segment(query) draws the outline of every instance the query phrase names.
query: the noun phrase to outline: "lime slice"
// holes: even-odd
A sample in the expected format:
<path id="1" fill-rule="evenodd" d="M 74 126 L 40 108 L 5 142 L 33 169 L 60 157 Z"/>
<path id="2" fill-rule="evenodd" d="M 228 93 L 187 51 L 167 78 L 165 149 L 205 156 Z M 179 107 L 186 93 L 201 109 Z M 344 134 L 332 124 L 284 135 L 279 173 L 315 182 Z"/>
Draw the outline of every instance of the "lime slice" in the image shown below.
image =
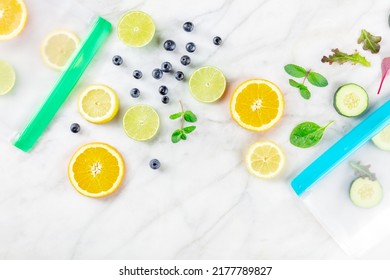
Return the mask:
<path id="1" fill-rule="evenodd" d="M 119 22 L 117 31 L 119 39 L 123 41 L 126 44 L 132 47 L 142 47 L 146 45 L 153 39 L 155 32 L 155 26 L 153 21 L 151 17 L 147 14 L 143 12 L 139 11 L 134 11 L 126 13 Z"/>
<path id="2" fill-rule="evenodd" d="M 4 95 L 11 91 L 15 84 L 15 72 L 13 68 L 8 62 L 1 60 L 0 61 L 0 95 Z"/>
<path id="3" fill-rule="evenodd" d="M 132 107 L 128 109 L 124 116 L 123 121 L 123 126 L 125 131 L 128 136 L 134 140 L 139 141 L 146 141 L 154 137 L 159 129 L 160 121 L 159 116 L 155 110 L 149 105 L 140 104 Z"/>
<path id="4" fill-rule="evenodd" d="M 70 32 L 61 30 L 60 31 L 56 31 L 48 35 L 45 39 L 42 45 L 41 52 L 44 60 L 47 65 L 52 68 L 56 70 L 61 70 L 65 67 L 71 56 L 77 48 L 79 44 L 80 40 L 76 35 Z"/>
<path id="5" fill-rule="evenodd" d="M 386 151 L 390 151 L 390 125 L 385 128 L 379 133 L 374 137 L 372 139 L 373 143 L 379 148 Z"/>
<path id="6" fill-rule="evenodd" d="M 78 106 L 80 114 L 88 121 L 92 123 L 99 124 L 107 123 L 113 119 L 116 115 L 119 109 L 119 100 L 117 95 L 115 91 L 109 87 L 104 85 L 91 85 L 80 95 L 79 100 Z"/>
<path id="7" fill-rule="evenodd" d="M 209 103 L 217 101 L 222 96 L 225 91 L 226 87 L 226 80 L 222 72 L 218 68 L 211 66 L 206 66 L 196 70 L 192 75 L 189 82 L 189 86 L 191 93 L 195 99 L 201 102 Z"/>

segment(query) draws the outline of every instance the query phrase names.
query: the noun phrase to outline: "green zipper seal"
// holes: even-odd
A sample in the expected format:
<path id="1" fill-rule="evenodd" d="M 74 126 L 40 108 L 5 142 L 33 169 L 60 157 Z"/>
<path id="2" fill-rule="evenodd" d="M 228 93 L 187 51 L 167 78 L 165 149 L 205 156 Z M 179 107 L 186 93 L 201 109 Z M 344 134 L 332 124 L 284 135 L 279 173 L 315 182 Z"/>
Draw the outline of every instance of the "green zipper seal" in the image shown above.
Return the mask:
<path id="1" fill-rule="evenodd" d="M 25 152 L 30 151 L 47 128 L 60 108 L 68 97 L 91 61 L 101 46 L 108 36 L 112 27 L 110 23 L 101 17 L 98 17 L 93 26 L 92 30 L 71 62 L 68 67 L 63 73 L 44 103 L 25 128 L 17 137 L 13 145 Z"/>

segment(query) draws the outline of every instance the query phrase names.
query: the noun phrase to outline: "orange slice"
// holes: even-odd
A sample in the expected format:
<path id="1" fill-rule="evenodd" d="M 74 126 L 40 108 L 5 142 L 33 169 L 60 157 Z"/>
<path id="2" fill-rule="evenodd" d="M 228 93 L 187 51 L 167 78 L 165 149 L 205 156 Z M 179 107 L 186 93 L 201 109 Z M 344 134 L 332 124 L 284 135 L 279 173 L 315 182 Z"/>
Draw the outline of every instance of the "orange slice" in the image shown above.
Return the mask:
<path id="1" fill-rule="evenodd" d="M 25 26 L 27 19 L 27 9 L 24 1 L 20 0 L 0 0 L 0 41 L 9 40 L 17 36 L 21 33 Z"/>
<path id="2" fill-rule="evenodd" d="M 68 168 L 68 176 L 71 183 L 78 192 L 88 197 L 99 198 L 112 194 L 121 185 L 124 175 L 125 169 L 125 165 L 122 157 L 117 150 L 109 145 L 102 143 L 91 143 L 85 145 L 78 149 L 71 159 Z"/>
<path id="3" fill-rule="evenodd" d="M 241 126 L 246 129 L 259 132 L 267 130 L 274 126 L 282 117 L 284 109 L 284 100 L 283 95 L 279 88 L 276 85 L 269 81 L 261 79 L 252 79 L 246 81 L 239 86 L 238 87 L 233 94 L 231 100 L 231 114 L 234 120 Z"/>

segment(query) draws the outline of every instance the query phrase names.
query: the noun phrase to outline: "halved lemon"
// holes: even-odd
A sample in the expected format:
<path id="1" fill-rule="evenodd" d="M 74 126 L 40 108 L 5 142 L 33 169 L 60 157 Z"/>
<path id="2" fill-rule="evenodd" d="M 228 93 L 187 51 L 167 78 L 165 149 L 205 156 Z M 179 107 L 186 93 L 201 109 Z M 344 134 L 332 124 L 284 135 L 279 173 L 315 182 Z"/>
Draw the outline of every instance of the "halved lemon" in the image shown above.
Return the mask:
<path id="1" fill-rule="evenodd" d="M 285 157 L 283 152 L 281 148 L 276 144 L 272 142 L 268 141 L 262 141 L 256 143 L 252 145 L 247 153 L 246 157 L 246 161 L 247 167 L 251 174 L 264 179 L 272 178 L 279 174 L 283 168 L 285 163 Z"/>
<path id="2" fill-rule="evenodd" d="M 159 116 L 155 109 L 148 105 L 143 104 L 139 104 L 132 107 L 128 109 L 123 118 L 123 127 L 127 135 L 134 140 L 139 141 L 145 141 L 149 140 L 154 137 L 157 133 L 160 125 L 160 121 Z"/>
<path id="3" fill-rule="evenodd" d="M 79 98 L 78 106 L 80 114 L 88 121 L 92 123 L 99 124 L 106 123 L 110 121 L 115 117 L 118 112 L 119 108 L 119 100 L 117 95 L 115 91 L 109 87 L 105 85 L 91 85 L 86 89 L 82 92 Z"/>
<path id="4" fill-rule="evenodd" d="M 9 40 L 19 35 L 23 30 L 25 26 L 27 20 L 27 16 L 28 12 L 24 1 L 20 0 L 0 0 L 0 41 Z"/>
<path id="5" fill-rule="evenodd" d="M 15 84 L 16 77 L 15 72 L 13 68 L 8 62 L 1 60 L 0 61 L 0 95 L 4 95 L 11 91 Z"/>
<path id="6" fill-rule="evenodd" d="M 89 143 L 78 149 L 69 162 L 68 171 L 68 176 L 71 183 L 78 192 L 86 196 L 96 198 L 104 197 L 113 193 L 121 184 L 124 176 L 125 168 L 124 160 L 117 150 L 108 144 L 100 143 Z"/>
<path id="7" fill-rule="evenodd" d="M 231 114 L 234 120 L 241 126 L 246 129 L 259 132 L 267 130 L 274 126 L 282 117 L 284 110 L 284 99 L 281 90 L 272 82 L 262 79 L 251 79 L 243 83 L 236 89 L 231 98 Z"/>
<path id="8" fill-rule="evenodd" d="M 214 102 L 221 98 L 226 88 L 226 80 L 221 70 L 215 67 L 211 66 L 206 66 L 198 69 L 193 73 L 190 79 L 189 84 L 190 91 L 193 97 L 197 100 L 201 102 L 208 103 Z"/>
<path id="9" fill-rule="evenodd" d="M 55 31 L 49 34 L 45 39 L 42 45 L 41 50 L 42 55 L 45 62 L 48 66 L 56 70 L 63 70 L 72 55 L 76 50 L 80 42 L 79 38 L 74 33 L 67 31 L 61 30 L 59 31 Z"/>
<path id="10" fill-rule="evenodd" d="M 119 39 L 123 41 L 126 44 L 132 47 L 142 47 L 146 45 L 153 39 L 155 32 L 155 25 L 151 17 L 147 14 L 143 12 L 139 11 L 132 11 L 127 13 L 123 16 L 119 22 L 117 31 Z"/>

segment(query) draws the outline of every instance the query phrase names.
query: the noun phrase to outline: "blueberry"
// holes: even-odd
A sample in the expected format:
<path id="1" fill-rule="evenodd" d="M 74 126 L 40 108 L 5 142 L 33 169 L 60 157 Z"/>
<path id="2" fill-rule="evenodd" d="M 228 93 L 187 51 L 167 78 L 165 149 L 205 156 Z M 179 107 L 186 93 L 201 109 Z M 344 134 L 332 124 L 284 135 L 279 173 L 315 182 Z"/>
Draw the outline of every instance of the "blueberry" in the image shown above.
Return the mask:
<path id="1" fill-rule="evenodd" d="M 216 45 L 221 45 L 222 44 L 222 40 L 221 37 L 217 36 L 216 35 L 213 39 L 213 43 Z"/>
<path id="2" fill-rule="evenodd" d="M 184 31 L 189 32 L 193 31 L 194 27 L 193 23 L 191 22 L 185 22 L 183 25 L 183 27 Z"/>
<path id="3" fill-rule="evenodd" d="M 168 96 L 163 96 L 161 100 L 163 102 L 161 103 L 168 104 L 170 100 Z"/>
<path id="4" fill-rule="evenodd" d="M 176 47 L 176 43 L 175 42 L 171 40 L 168 40 L 164 42 L 164 46 L 165 50 L 169 51 L 173 51 Z"/>
<path id="5" fill-rule="evenodd" d="M 161 69 L 157 68 L 155 68 L 152 72 L 152 74 L 153 78 L 157 79 L 161 79 L 163 76 L 163 71 Z"/>
<path id="6" fill-rule="evenodd" d="M 185 55 L 181 57 L 180 61 L 182 65 L 186 66 L 190 64 L 191 62 L 191 60 L 189 56 Z"/>
<path id="7" fill-rule="evenodd" d="M 133 77 L 136 79 L 141 79 L 143 75 L 141 71 L 139 70 L 134 70 L 133 73 Z"/>
<path id="8" fill-rule="evenodd" d="M 123 62 L 123 60 L 121 56 L 117 55 L 115 55 L 112 59 L 113 64 L 117 66 L 120 66 Z"/>
<path id="9" fill-rule="evenodd" d="M 152 159 L 149 163 L 150 168 L 154 169 L 155 170 L 159 169 L 161 166 L 161 164 L 159 160 L 157 159 Z"/>
<path id="10" fill-rule="evenodd" d="M 196 49 L 196 45 L 192 42 L 190 42 L 186 44 L 186 50 L 191 53 L 193 53 Z"/>
<path id="11" fill-rule="evenodd" d="M 172 72 L 172 66 L 170 62 L 163 62 L 161 66 L 161 70 L 166 73 L 170 72 L 171 70 Z"/>
<path id="12" fill-rule="evenodd" d="M 136 98 L 138 98 L 140 95 L 140 90 L 138 88 L 134 88 L 132 89 L 131 89 L 130 93 L 131 97 Z"/>
<path id="13" fill-rule="evenodd" d="M 164 85 L 163 85 L 159 87 L 159 93 L 162 95 L 167 95 L 168 93 L 168 88 Z"/>
<path id="14" fill-rule="evenodd" d="M 71 132 L 76 133 L 80 132 L 80 125 L 77 123 L 73 123 L 70 127 Z"/>
<path id="15" fill-rule="evenodd" d="M 184 73 L 180 71 L 178 71 L 175 73 L 175 77 L 178 81 L 182 81 L 184 78 Z"/>

